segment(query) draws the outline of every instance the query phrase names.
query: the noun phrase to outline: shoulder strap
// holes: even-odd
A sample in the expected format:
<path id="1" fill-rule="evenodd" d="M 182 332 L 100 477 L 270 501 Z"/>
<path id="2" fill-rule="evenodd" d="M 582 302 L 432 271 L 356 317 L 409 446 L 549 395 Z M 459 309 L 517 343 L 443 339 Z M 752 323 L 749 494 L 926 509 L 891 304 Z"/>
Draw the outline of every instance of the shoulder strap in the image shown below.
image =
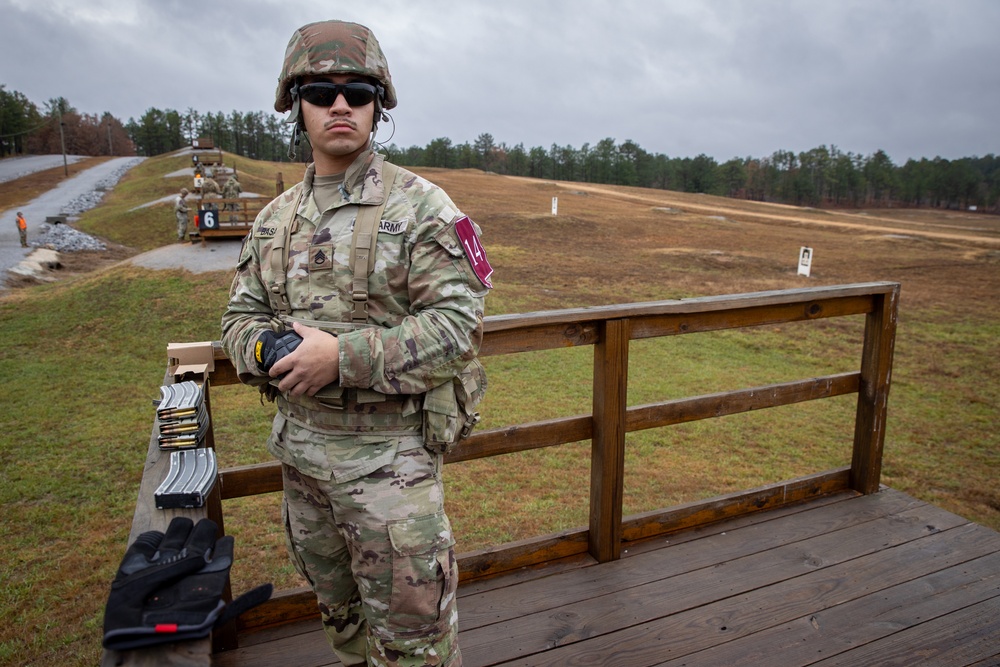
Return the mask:
<path id="1" fill-rule="evenodd" d="M 399 168 L 385 161 L 382 169 L 383 193 L 382 203 L 376 206 L 365 205 L 360 206 L 352 234 L 351 263 L 353 273 L 352 292 L 353 307 L 352 314 L 352 323 L 365 324 L 368 320 L 368 300 L 369 292 L 368 275 L 374 270 L 375 249 L 379 223 L 387 204 L 391 188 Z"/>
<path id="2" fill-rule="evenodd" d="M 288 248 L 293 226 L 304 188 L 300 188 L 292 207 L 290 216 L 279 215 L 276 220 L 278 228 L 275 233 L 270 258 L 270 265 L 272 276 L 272 283 L 266 286 L 272 311 L 276 315 L 289 315 L 291 311 L 286 289 Z"/>

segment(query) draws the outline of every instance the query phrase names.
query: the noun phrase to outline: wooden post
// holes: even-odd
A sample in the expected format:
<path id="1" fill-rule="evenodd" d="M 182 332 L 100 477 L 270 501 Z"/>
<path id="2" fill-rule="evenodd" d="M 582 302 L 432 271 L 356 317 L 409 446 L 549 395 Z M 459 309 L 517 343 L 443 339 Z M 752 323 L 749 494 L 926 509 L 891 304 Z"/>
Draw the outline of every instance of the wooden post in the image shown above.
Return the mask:
<path id="1" fill-rule="evenodd" d="M 217 524 L 219 538 L 226 534 L 221 498 L 221 479 L 217 476 L 215 482 L 206 499 L 206 516 Z M 238 641 L 235 620 L 215 629 L 212 633 L 212 639 L 213 653 L 238 648 Z M 209 423 L 205 436 L 205 444 L 207 448 L 215 449 L 214 430 L 210 396 L 210 376 L 208 373 L 203 384 L 204 400 Z M 223 592 L 222 599 L 228 603 L 232 601 L 231 579 L 227 579 Z"/>
<path id="2" fill-rule="evenodd" d="M 284 191 L 284 186 L 282 174 L 281 172 L 278 172 L 276 176 L 276 196 L 281 195 Z"/>
<path id="3" fill-rule="evenodd" d="M 882 458 L 887 416 L 887 403 L 890 384 L 899 299 L 899 285 L 894 285 L 890 292 L 873 295 L 874 307 L 866 316 L 866 320 L 860 377 L 851 472 L 851 487 L 860 493 L 869 494 L 877 492 L 879 488 Z"/>
<path id="4" fill-rule="evenodd" d="M 603 322 L 599 325 L 599 342 L 595 345 L 593 392 L 593 422 L 589 535 L 589 553 L 600 562 L 616 560 L 620 557 L 624 474 L 625 416 L 626 410 L 629 333 L 630 323 L 628 319 L 616 319 Z"/>

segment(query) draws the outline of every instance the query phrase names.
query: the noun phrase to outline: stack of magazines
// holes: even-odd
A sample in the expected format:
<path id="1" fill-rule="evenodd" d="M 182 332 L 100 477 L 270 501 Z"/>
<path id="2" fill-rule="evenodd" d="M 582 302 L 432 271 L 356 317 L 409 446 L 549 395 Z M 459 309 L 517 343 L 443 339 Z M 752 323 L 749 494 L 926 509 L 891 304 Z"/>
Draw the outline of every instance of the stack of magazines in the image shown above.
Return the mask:
<path id="1" fill-rule="evenodd" d="M 155 401 L 159 426 L 158 443 L 161 450 L 190 449 L 204 446 L 204 440 L 209 424 L 208 412 L 205 406 L 203 389 L 201 385 L 193 381 L 186 381 L 174 384 L 160 386 L 161 400 Z"/>

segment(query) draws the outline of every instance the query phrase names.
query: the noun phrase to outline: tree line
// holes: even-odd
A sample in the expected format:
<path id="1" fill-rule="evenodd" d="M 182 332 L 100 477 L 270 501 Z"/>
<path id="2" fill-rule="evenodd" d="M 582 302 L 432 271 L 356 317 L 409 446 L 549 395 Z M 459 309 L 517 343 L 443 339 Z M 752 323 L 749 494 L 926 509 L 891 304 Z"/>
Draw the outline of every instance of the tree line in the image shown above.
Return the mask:
<path id="1" fill-rule="evenodd" d="M 476 168 L 497 173 L 550 179 L 656 188 L 817 207 L 846 207 L 897 206 L 957 208 L 997 212 L 1000 204 L 1000 157 L 992 155 L 952 160 L 942 158 L 910 160 L 898 167 L 882 149 L 866 156 L 823 145 L 801 153 L 780 150 L 767 157 L 733 158 L 721 163 L 706 154 L 682 158 L 647 152 L 630 139 L 618 144 L 612 137 L 580 147 L 552 145 L 548 148 L 496 143 L 491 134 L 481 134 L 474 143 L 453 144 L 448 138 L 436 138 L 424 147 L 386 147 L 391 160 L 401 165 L 454 168 Z"/>
<path id="2" fill-rule="evenodd" d="M 767 157 L 736 157 L 721 163 L 709 156 L 673 157 L 647 151 L 633 141 L 608 138 L 576 148 L 570 145 L 526 148 L 522 142 L 511 146 L 484 132 L 473 141 L 456 144 L 447 138 L 436 138 L 424 146 L 382 146 L 392 161 L 402 166 L 480 169 L 494 173 L 560 180 L 656 188 L 816 207 L 873 207 L 898 206 L 948 208 L 1000 212 L 1000 157 L 991 154 L 950 160 L 939 157 L 910 159 L 900 167 L 881 149 L 867 156 L 824 145 L 802 152 L 779 150 Z M 149 109 L 138 119 L 131 118 L 124 124 L 107 112 L 98 117 L 76 112 L 63 97 L 45 102 L 44 113 L 19 92 L 9 92 L 0 84 L 0 156 L 29 153 L 59 153 L 64 142 L 67 153 L 86 155 L 157 155 L 190 146 L 195 139 L 209 138 L 218 149 L 254 159 L 287 162 L 291 128 L 274 114 L 262 112 L 201 113 L 196 110 Z M 311 153 L 304 137 L 295 160 L 308 161 Z"/>
<path id="3" fill-rule="evenodd" d="M 65 154 L 98 156 L 113 155 L 136 155 L 135 145 L 121 122 L 108 112 L 98 115 L 80 113 L 64 98 L 60 97 L 45 101 L 42 110 L 18 91 L 7 91 L 5 85 L 0 84 L 0 158 L 16 155 L 31 154 Z"/>

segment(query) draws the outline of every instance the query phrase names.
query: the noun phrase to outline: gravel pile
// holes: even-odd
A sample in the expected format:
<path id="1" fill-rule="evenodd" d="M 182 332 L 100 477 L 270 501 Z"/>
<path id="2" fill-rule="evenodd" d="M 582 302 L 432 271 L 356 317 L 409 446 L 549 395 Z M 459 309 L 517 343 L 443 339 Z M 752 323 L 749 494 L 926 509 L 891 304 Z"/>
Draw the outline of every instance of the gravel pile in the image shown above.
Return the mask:
<path id="1" fill-rule="evenodd" d="M 106 245 L 97 239 L 65 224 L 42 223 L 39 227 L 40 231 L 30 242 L 31 246 L 50 248 L 60 252 L 70 252 L 100 250 L 106 250 Z M 125 163 L 118 169 L 97 183 L 93 191 L 77 197 L 61 209 L 62 214 L 68 216 L 77 216 L 99 204 L 107 191 L 111 190 L 128 170 L 140 162 L 142 157 Z"/>
<path id="2" fill-rule="evenodd" d="M 62 208 L 62 213 L 69 216 L 76 216 L 98 205 L 106 192 L 112 189 L 127 171 L 142 161 L 140 157 L 125 163 L 114 172 L 97 183 L 94 190 L 76 198 Z"/>
<path id="3" fill-rule="evenodd" d="M 30 246 L 50 248 L 60 252 L 72 252 L 94 250 L 105 250 L 106 246 L 103 242 L 66 224 L 59 224 L 41 223 L 40 228 L 40 234 L 30 241 Z"/>

